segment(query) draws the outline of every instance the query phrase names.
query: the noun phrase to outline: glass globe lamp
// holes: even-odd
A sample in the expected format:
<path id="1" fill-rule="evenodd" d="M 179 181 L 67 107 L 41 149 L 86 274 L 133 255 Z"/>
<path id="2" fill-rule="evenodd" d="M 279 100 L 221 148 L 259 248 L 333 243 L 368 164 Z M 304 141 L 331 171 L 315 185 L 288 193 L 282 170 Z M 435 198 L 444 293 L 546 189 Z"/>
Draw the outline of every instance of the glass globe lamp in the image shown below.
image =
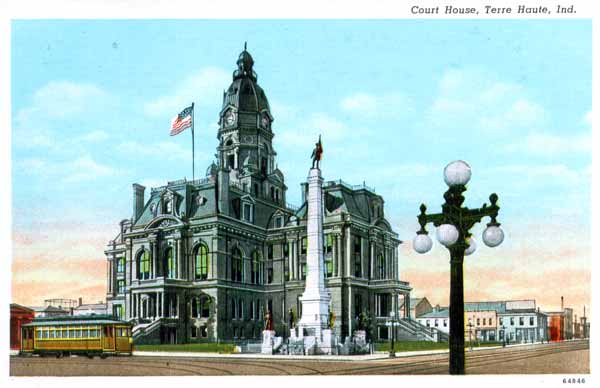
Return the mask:
<path id="1" fill-rule="evenodd" d="M 471 167 L 465 162 L 461 160 L 457 160 L 450 163 L 444 168 L 444 180 L 448 186 L 465 185 L 467 184 L 471 177 Z"/>
<path id="2" fill-rule="evenodd" d="M 454 225 L 450 224 L 443 224 L 438 227 L 436 232 L 436 236 L 439 242 L 443 245 L 447 247 L 452 245 L 458 240 L 459 234 L 458 230 Z"/>
<path id="3" fill-rule="evenodd" d="M 413 247 L 416 252 L 422 254 L 426 253 L 431 250 L 432 246 L 433 243 L 431 238 L 426 234 L 417 234 L 413 240 Z"/>
<path id="4" fill-rule="evenodd" d="M 466 256 L 470 255 L 476 251 L 477 246 L 476 242 L 474 238 L 470 237 L 466 242 L 469 246 L 468 247 L 464 252 Z"/>
<path id="5" fill-rule="evenodd" d="M 484 231 L 482 237 L 485 244 L 490 247 L 495 247 L 499 245 L 503 242 L 504 238 L 504 234 L 502 229 L 497 225 L 489 225 L 488 223 L 488 227 Z"/>

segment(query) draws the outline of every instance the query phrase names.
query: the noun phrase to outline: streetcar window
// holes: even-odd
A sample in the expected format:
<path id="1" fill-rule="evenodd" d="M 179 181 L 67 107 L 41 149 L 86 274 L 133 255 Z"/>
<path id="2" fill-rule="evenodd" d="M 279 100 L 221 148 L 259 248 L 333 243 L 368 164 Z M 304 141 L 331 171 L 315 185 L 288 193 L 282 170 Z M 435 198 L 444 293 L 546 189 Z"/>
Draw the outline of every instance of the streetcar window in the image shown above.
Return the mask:
<path id="1" fill-rule="evenodd" d="M 67 328 L 63 328 L 62 331 L 62 337 L 65 338 L 69 338 L 69 332 Z"/>
<path id="2" fill-rule="evenodd" d="M 96 329 L 91 329 L 90 332 L 90 337 L 95 338 L 99 337 L 98 336 L 98 333 Z"/>
<path id="3" fill-rule="evenodd" d="M 42 338 L 48 338 L 49 334 L 48 330 L 47 329 L 43 329 L 43 333 L 42 331 L 43 335 Z"/>
<path id="4" fill-rule="evenodd" d="M 55 330 L 56 329 L 53 328 L 49 329 L 49 338 L 55 338 Z"/>
<path id="5" fill-rule="evenodd" d="M 73 337 L 77 338 L 81 338 L 81 329 L 79 328 L 75 328 L 74 331 L 75 336 Z"/>
<path id="6" fill-rule="evenodd" d="M 37 329 L 36 331 L 37 335 L 37 338 L 42 338 L 42 333 L 41 329 Z"/>

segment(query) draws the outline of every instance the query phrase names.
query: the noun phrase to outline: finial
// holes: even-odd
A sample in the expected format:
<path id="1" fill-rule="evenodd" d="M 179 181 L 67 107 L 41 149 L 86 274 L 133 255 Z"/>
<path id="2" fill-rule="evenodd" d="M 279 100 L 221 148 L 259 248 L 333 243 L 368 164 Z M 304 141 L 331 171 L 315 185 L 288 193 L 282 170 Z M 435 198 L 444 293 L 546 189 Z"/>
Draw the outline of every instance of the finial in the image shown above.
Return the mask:
<path id="1" fill-rule="evenodd" d="M 244 47 L 244 51 L 248 50 L 247 49 L 247 43 L 245 40 Z"/>

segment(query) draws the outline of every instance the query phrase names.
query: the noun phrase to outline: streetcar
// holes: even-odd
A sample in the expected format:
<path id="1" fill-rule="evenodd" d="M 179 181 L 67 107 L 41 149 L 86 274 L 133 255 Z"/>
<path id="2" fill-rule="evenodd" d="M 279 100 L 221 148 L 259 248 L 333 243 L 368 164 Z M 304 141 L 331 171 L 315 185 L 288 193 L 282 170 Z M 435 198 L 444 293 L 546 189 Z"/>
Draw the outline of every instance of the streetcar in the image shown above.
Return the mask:
<path id="1" fill-rule="evenodd" d="M 25 355 L 55 356 L 58 358 L 70 355 L 84 355 L 90 358 L 97 356 L 104 358 L 110 355 L 131 355 L 133 350 L 132 331 L 132 325 L 128 322 L 117 320 L 111 315 L 84 315 L 82 316 L 67 316 L 36 318 L 32 322 L 22 325 L 22 332 L 20 354 Z"/>

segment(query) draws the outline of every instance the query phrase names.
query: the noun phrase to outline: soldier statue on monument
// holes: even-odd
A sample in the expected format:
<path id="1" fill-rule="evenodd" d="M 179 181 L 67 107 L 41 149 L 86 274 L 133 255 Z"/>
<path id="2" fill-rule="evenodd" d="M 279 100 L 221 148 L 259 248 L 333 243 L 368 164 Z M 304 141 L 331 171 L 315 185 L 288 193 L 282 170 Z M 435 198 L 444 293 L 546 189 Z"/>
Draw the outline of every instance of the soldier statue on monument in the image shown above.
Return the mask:
<path id="1" fill-rule="evenodd" d="M 269 331 L 273 331 L 273 322 L 271 314 L 271 313 L 267 308 L 264 318 L 265 323 L 264 330 Z"/>
<path id="2" fill-rule="evenodd" d="M 312 168 L 319 168 L 319 162 L 321 161 L 322 157 L 323 149 L 321 140 L 321 136 L 319 134 L 319 140 L 316 144 L 315 142 L 315 147 L 312 152 L 311 156 L 312 160 Z"/>
<path id="3" fill-rule="evenodd" d="M 296 326 L 296 318 L 292 308 L 290 308 L 288 312 L 288 319 L 289 327 L 290 329 L 294 329 Z"/>

